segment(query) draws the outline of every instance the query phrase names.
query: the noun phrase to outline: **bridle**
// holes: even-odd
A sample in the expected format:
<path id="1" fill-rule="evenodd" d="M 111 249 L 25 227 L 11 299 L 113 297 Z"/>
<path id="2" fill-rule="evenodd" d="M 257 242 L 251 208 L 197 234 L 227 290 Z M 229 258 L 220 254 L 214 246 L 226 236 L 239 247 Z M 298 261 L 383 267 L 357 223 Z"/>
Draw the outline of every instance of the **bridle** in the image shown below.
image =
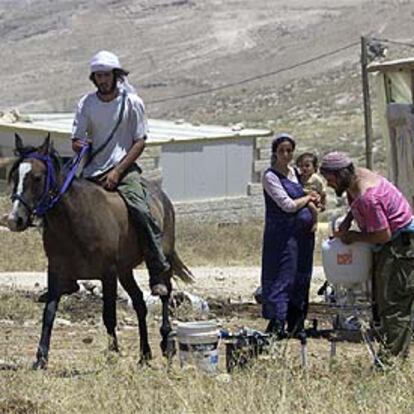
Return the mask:
<path id="1" fill-rule="evenodd" d="M 21 156 L 21 162 L 25 160 L 31 159 L 35 159 L 40 161 L 44 163 L 46 167 L 46 178 L 44 188 L 41 196 L 35 205 L 31 206 L 27 200 L 22 195 L 15 192 L 10 196 L 13 202 L 17 200 L 25 207 L 28 212 L 30 217 L 34 215 L 39 216 L 43 216 L 48 209 L 50 203 L 53 198 L 53 194 L 55 194 L 57 185 L 56 180 L 56 175 L 55 170 L 53 166 L 53 161 L 50 155 L 42 155 L 38 153 L 34 152 L 30 152 Z"/>
<path id="2" fill-rule="evenodd" d="M 20 163 L 25 160 L 31 159 L 35 159 L 43 162 L 46 167 L 46 178 L 43 191 L 41 196 L 34 206 L 31 206 L 29 202 L 21 195 L 14 191 L 11 197 L 12 201 L 18 201 L 25 207 L 29 214 L 29 221 L 34 216 L 41 218 L 51 209 L 55 206 L 68 189 L 72 182 L 76 174 L 80 162 L 85 154 L 89 149 L 89 145 L 84 145 L 79 153 L 77 154 L 63 166 L 64 181 L 61 187 L 59 188 L 56 174 L 52 158 L 50 154 L 44 155 L 34 152 L 30 152 L 21 155 Z"/>

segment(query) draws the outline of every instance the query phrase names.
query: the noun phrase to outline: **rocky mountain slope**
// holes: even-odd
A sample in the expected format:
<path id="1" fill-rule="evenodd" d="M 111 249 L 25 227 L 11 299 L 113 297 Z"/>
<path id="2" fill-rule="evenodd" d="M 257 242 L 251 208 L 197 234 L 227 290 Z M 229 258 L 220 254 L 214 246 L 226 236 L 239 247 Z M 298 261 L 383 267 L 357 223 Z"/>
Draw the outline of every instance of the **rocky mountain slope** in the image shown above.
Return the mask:
<path id="1" fill-rule="evenodd" d="M 267 126 L 274 129 L 288 128 L 308 141 L 310 148 L 320 142 L 326 145 L 361 137 L 363 133 L 359 59 L 361 34 L 368 34 L 414 44 L 413 3 L 407 0 L 312 0 L 92 0 L 0 0 L 0 71 L 2 80 L 0 111 L 16 107 L 22 112 L 45 111 L 72 111 L 80 95 L 93 87 L 88 80 L 88 61 L 98 49 L 111 50 L 118 54 L 125 67 L 131 71 L 130 79 L 146 102 L 149 116 L 155 118 L 186 119 L 194 122 L 225 123 L 243 122 L 249 125 Z M 389 50 L 397 57 L 411 53 L 412 47 L 392 44 Z"/>

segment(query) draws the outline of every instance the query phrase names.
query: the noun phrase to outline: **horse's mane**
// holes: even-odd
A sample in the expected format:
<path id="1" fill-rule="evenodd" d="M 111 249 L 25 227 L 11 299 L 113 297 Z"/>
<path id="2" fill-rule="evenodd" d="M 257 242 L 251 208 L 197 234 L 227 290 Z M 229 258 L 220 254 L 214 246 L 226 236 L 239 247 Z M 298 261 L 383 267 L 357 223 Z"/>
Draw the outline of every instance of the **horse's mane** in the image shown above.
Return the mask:
<path id="1" fill-rule="evenodd" d="M 13 164 L 9 172 L 8 178 L 9 185 L 15 172 L 22 161 L 27 158 L 28 154 L 34 153 L 38 151 L 38 148 L 33 146 L 25 146 L 14 150 L 14 154 L 18 157 L 16 161 Z M 58 152 L 52 144 L 49 150 L 49 155 L 51 159 L 57 176 L 62 168 L 62 160 Z"/>

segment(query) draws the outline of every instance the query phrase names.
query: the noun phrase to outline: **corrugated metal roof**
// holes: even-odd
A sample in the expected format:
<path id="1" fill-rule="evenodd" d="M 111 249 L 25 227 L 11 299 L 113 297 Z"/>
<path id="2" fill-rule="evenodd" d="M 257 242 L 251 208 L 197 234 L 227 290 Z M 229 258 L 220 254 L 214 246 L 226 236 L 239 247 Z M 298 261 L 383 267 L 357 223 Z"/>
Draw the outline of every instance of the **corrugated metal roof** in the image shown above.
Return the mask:
<path id="1" fill-rule="evenodd" d="M 414 57 L 410 57 L 412 58 L 407 58 L 389 61 L 379 62 L 373 62 L 368 65 L 367 69 L 369 72 L 382 71 L 382 72 L 387 71 L 393 71 L 401 69 L 414 69 Z"/>
<path id="2" fill-rule="evenodd" d="M 149 138 L 148 143 L 156 144 L 177 141 L 187 141 L 226 138 L 249 137 L 267 136 L 271 134 L 271 131 L 267 129 L 246 129 L 241 126 L 237 125 L 230 127 L 211 125 L 196 125 L 180 121 L 170 121 L 149 119 Z M 74 114 L 72 113 L 46 113 L 44 114 L 32 114 L 24 115 L 24 119 L 29 121 L 5 122 L 0 120 L 0 129 L 12 129 L 16 131 L 30 130 L 34 132 L 38 131 L 44 134 L 50 132 L 57 136 L 61 136 L 66 138 L 70 136 Z"/>

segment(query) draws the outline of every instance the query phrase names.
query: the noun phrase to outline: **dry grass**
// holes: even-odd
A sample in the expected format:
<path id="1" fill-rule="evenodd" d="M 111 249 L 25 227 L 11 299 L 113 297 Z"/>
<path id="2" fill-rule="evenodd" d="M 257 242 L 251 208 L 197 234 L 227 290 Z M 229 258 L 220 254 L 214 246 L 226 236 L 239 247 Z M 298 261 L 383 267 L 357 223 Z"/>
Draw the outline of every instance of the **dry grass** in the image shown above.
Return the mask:
<path id="1" fill-rule="evenodd" d="M 138 367 L 136 363 L 138 350 L 137 326 L 132 310 L 125 307 L 119 307 L 119 336 L 122 355 L 114 357 L 106 352 L 107 340 L 100 318 L 101 301 L 97 299 L 85 301 L 76 296 L 63 298 L 58 317 L 71 321 L 70 325 L 57 324 L 53 333 L 49 370 L 45 372 L 34 372 L 30 370 L 38 340 L 43 305 L 35 302 L 33 295 L 2 291 L 0 298 L 0 360 L 12 363 L 15 369 L 0 371 L 0 413 L 130 413 L 134 412 L 151 413 L 307 413 L 330 414 L 335 413 L 402 414 L 414 412 L 412 393 L 414 388 L 413 359 L 385 374 L 373 372 L 365 347 L 361 344 L 338 344 L 338 359 L 329 363 L 329 344 L 324 340 L 309 339 L 309 368 L 305 371 L 300 367 L 298 344 L 294 341 L 279 346 L 273 354 L 259 359 L 248 369 L 237 371 L 229 377 L 224 370 L 224 355 L 220 355 L 220 369 L 218 375 L 208 376 L 190 367 L 180 368 L 177 357 L 169 368 L 159 354 L 158 317 L 149 321 L 150 339 L 155 358 L 150 367 Z M 240 226 L 220 227 L 213 224 L 203 224 L 196 227 L 178 223 L 178 246 L 181 256 L 190 264 L 259 264 L 262 230 L 262 222 L 256 222 Z M 44 270 L 46 266 L 39 232 L 29 231 L 18 235 L 7 232 L 0 232 L 2 244 L 0 270 Z M 262 329 L 263 320 L 236 317 L 232 322 Z"/>
<path id="2" fill-rule="evenodd" d="M 225 227 L 219 227 L 216 223 L 200 224 L 196 227 L 188 223 L 178 223 L 177 228 L 177 250 L 184 261 L 190 266 L 211 265 L 229 266 L 234 265 L 256 265 L 260 264 L 261 250 L 262 224 L 257 222 L 248 224 Z M 21 233 L 14 233 L 6 231 L 0 231 L 0 271 L 42 271 L 47 268 L 47 264 L 43 249 L 41 233 L 34 228 Z"/>
<path id="3" fill-rule="evenodd" d="M 263 413 L 309 413 L 330 414 L 334 412 L 347 413 L 413 413 L 412 391 L 414 386 L 413 365 L 407 364 L 385 374 L 373 373 L 362 348 L 357 352 L 340 355 L 336 362 L 329 364 L 326 358 L 312 356 L 312 365 L 304 372 L 298 364 L 297 347 L 293 344 L 271 358 L 258 360 L 251 368 L 236 372 L 231 376 L 224 374 L 207 376 L 191 368 L 180 369 L 176 360 L 170 369 L 159 359 L 150 367 L 138 368 L 135 361 L 135 351 L 132 347 L 125 349 L 123 357 L 109 358 L 104 352 L 104 337 L 102 333 L 93 347 L 75 352 L 67 348 L 66 355 L 59 351 L 61 358 L 52 362 L 48 372 L 33 372 L 24 366 L 15 371 L 4 372 L 0 378 L 0 413 L 88 413 L 93 412 L 112 413 L 244 413 L 248 412 Z"/>
<path id="4" fill-rule="evenodd" d="M 204 266 L 208 265 L 221 266 L 251 266 L 260 265 L 263 228 L 263 220 L 257 220 L 246 223 L 221 226 L 215 223 L 200 223 L 195 226 L 191 223 L 183 221 L 177 221 L 177 249 L 184 262 L 190 266 Z M 43 271 L 47 268 L 47 264 L 43 249 L 40 230 L 30 229 L 21 233 L 13 233 L 6 231 L 0 231 L 0 271 Z M 326 233 L 326 226 L 322 225 L 316 238 L 319 242 Z M 315 262 L 320 263 L 320 248 L 318 241 L 315 254 Z M 6 211 L 6 201 L 0 197 L 0 212 Z"/>
<path id="5" fill-rule="evenodd" d="M 2 246 L 0 250 L 0 271 L 44 271 L 47 267 L 46 257 L 44 253 L 41 235 L 38 230 L 32 229 L 21 233 L 15 233 L 3 231 L 0 232 L 0 245 Z"/>
<path id="6" fill-rule="evenodd" d="M 181 256 L 191 265 L 217 265 L 221 266 L 244 265 L 251 266 L 260 264 L 263 226 L 262 221 L 252 221 L 252 222 L 240 224 L 233 224 L 226 226 L 221 226 L 214 223 L 201 223 L 196 226 L 188 222 L 179 222 L 177 226 L 177 248 Z"/>
<path id="7" fill-rule="evenodd" d="M 307 375 L 292 366 L 288 358 L 284 367 L 279 360 L 269 364 L 257 364 L 253 369 L 233 376 L 229 383 L 224 383 L 217 378 L 204 376 L 190 370 L 183 372 L 168 372 L 164 369 L 151 369 L 137 370 L 134 364 L 123 361 L 114 366 L 106 366 L 97 360 L 92 371 L 71 374 L 70 367 L 60 373 L 42 375 L 23 371 L 13 375 L 8 379 L 11 390 L 25 389 L 25 393 L 10 391 L 6 399 L 0 402 L 1 412 L 77 413 L 100 412 L 133 413 L 244 413 L 248 412 L 265 413 L 312 413 L 329 414 L 333 412 L 350 413 L 412 413 L 413 407 L 411 391 L 414 385 L 408 367 L 386 376 L 374 375 L 361 368 L 349 373 L 348 361 L 336 366 L 335 370 L 324 367 L 314 370 Z"/>
<path id="8" fill-rule="evenodd" d="M 159 349 L 158 318 L 149 320 L 150 341 L 155 357 L 150 367 L 140 367 L 136 364 L 138 351 L 137 325 L 131 308 L 123 310 L 133 322 L 120 322 L 118 332 L 121 348 L 121 356 L 115 356 L 106 352 L 107 342 L 103 325 L 98 320 L 98 308 L 85 310 L 85 302 L 72 301 L 69 307 L 64 305 L 58 317 L 69 317 L 69 311 L 78 315 L 70 325 L 57 323 L 53 333 L 49 369 L 45 372 L 33 372 L 30 368 L 40 332 L 41 304 L 35 303 L 31 295 L 4 291 L 0 295 L 0 314 L 0 330 L 5 334 L 0 337 L 0 360 L 11 365 L 13 369 L 0 371 L 0 413 L 130 413 L 134 412 L 145 413 L 307 413 L 330 414 L 337 412 L 344 413 L 401 414 L 414 412 L 412 392 L 414 386 L 413 359 L 386 373 L 372 371 L 370 359 L 363 344 L 338 343 L 338 359 L 329 361 L 329 342 L 310 338 L 308 345 L 309 364 L 307 371 L 300 368 L 299 347 L 297 341 L 277 343 L 270 355 L 263 356 L 247 369 L 235 371 L 231 376 L 225 373 L 223 352 L 220 353 L 218 375 L 208 376 L 191 367 L 180 368 L 177 356 L 170 367 L 161 357 Z M 263 321 L 237 317 L 239 323 L 260 329 Z M 83 310 L 86 314 L 87 322 L 82 319 Z"/>
<path id="9" fill-rule="evenodd" d="M 1 291 L 0 300 L 0 320 L 7 321 L 12 321 L 16 323 L 22 324 L 26 321 L 32 319 L 38 319 L 39 315 L 39 307 L 34 303 L 33 298 L 29 293 L 22 295 L 16 296 L 16 292 L 12 290 L 6 289 Z"/>
<path id="10" fill-rule="evenodd" d="M 178 222 L 177 227 L 177 248 L 181 257 L 191 266 L 200 265 L 257 265 L 260 261 L 260 255 L 262 231 L 262 223 L 258 221 L 247 224 L 221 227 L 214 223 L 199 224 L 195 226 L 187 222 Z M 41 271 L 46 269 L 47 265 L 43 250 L 40 230 L 30 229 L 21 233 L 13 233 L 6 231 L 0 231 L 0 271 L 18 271 L 23 269 L 27 271 Z M 6 198 L 0 198 L 0 212 L 7 211 L 8 206 Z"/>

